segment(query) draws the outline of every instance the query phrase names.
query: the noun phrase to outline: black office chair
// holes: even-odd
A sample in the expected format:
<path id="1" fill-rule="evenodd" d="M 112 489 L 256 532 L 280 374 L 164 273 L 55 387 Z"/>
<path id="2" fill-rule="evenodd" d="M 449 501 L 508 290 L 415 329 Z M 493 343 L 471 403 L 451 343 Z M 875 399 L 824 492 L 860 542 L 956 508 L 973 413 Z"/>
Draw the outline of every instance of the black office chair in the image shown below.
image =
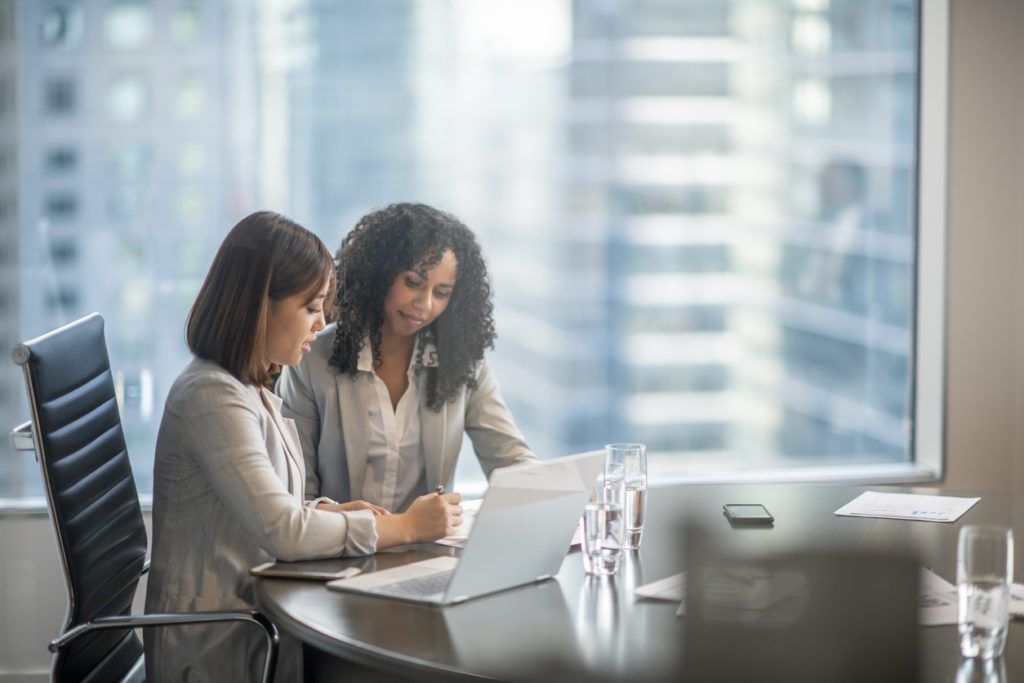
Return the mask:
<path id="1" fill-rule="evenodd" d="M 33 420 L 17 427 L 11 438 L 16 448 L 33 448 L 41 465 L 47 498 L 64 572 L 69 606 L 62 634 L 48 646 L 54 654 L 53 680 L 63 682 L 145 681 L 142 644 L 132 629 L 216 622 L 249 622 L 264 630 L 268 650 L 262 680 L 272 682 L 278 647 L 278 630 L 267 618 L 254 612 L 130 615 L 137 584 L 148 568 L 146 532 L 119 415 L 105 341 L 103 318 L 95 313 L 16 347 L 11 354 L 15 363 L 23 367 Z"/>

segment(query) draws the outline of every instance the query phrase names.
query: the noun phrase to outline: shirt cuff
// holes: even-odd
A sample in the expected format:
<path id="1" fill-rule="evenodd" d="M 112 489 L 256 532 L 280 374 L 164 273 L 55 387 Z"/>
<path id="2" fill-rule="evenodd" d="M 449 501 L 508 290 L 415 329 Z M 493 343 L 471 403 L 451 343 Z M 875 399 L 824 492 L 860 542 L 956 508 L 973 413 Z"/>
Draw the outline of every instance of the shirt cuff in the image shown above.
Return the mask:
<path id="1" fill-rule="evenodd" d="M 317 505 L 322 502 L 327 504 L 338 505 L 337 501 L 334 500 L 326 496 L 321 496 L 305 502 L 306 506 L 311 508 L 316 509 Z"/>
<path id="2" fill-rule="evenodd" d="M 348 524 L 348 531 L 343 553 L 346 556 L 370 555 L 376 552 L 378 540 L 375 515 L 372 510 L 360 510 L 340 513 L 345 516 Z"/>

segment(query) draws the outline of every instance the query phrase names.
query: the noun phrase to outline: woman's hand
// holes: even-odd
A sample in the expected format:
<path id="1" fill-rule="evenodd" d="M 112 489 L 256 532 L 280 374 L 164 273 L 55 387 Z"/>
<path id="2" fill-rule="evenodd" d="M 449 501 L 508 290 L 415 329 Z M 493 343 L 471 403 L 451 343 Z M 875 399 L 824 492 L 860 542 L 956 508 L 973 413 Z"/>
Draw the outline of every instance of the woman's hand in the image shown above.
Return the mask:
<path id="1" fill-rule="evenodd" d="M 377 519 L 378 549 L 406 543 L 428 542 L 436 540 L 452 533 L 462 522 L 461 494 L 455 493 L 442 495 L 431 493 L 417 498 L 404 513 Z"/>
<path id="2" fill-rule="evenodd" d="M 360 500 L 343 503 L 333 503 L 320 502 L 317 506 L 317 510 L 324 510 L 332 512 L 348 512 L 362 510 L 371 510 L 376 516 L 389 515 L 392 513 L 384 508 L 370 503 L 366 501 Z"/>

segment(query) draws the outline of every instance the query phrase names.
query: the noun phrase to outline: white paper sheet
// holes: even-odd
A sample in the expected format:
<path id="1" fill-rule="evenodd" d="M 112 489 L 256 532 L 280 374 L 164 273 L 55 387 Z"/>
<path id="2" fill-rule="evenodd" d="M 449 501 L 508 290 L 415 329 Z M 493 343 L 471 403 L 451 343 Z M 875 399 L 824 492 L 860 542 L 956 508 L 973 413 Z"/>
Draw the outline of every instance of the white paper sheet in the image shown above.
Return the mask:
<path id="1" fill-rule="evenodd" d="M 463 548 L 471 530 L 476 517 L 484 499 L 474 499 L 461 502 L 463 510 L 463 522 L 453 534 L 437 540 L 435 543 L 446 546 L 458 548 Z M 580 531 L 577 526 L 571 541 L 570 547 L 578 546 L 581 542 Z"/>
<path id="2" fill-rule="evenodd" d="M 926 626 L 956 624 L 958 614 L 957 591 L 955 586 L 936 574 L 928 568 L 922 567 L 920 572 L 919 591 L 919 623 Z"/>
<path id="3" fill-rule="evenodd" d="M 887 493 L 869 491 L 862 494 L 852 501 L 835 511 L 834 515 L 899 519 L 936 522 L 954 522 L 981 499 L 913 494 Z"/>
<path id="4" fill-rule="evenodd" d="M 666 578 L 639 586 L 634 589 L 634 594 L 643 598 L 676 602 L 683 601 L 685 594 L 685 572 L 683 572 Z"/>
<path id="5" fill-rule="evenodd" d="M 460 503 L 463 509 L 463 519 L 462 524 L 458 527 L 454 533 L 438 540 L 434 542 L 441 545 L 459 548 L 463 547 L 484 499 L 473 499 L 471 500 L 465 500 Z"/>

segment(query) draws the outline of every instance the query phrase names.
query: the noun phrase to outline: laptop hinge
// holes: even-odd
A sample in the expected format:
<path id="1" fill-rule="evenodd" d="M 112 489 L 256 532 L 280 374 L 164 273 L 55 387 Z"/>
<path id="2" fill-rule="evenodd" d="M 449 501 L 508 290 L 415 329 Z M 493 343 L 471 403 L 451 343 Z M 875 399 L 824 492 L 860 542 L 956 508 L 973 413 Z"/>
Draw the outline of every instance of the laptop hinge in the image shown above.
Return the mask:
<path id="1" fill-rule="evenodd" d="M 456 597 L 451 601 L 451 604 L 459 603 L 468 600 L 469 596 L 467 595 L 464 595 Z"/>
<path id="2" fill-rule="evenodd" d="M 552 577 L 551 573 L 538 576 L 535 580 L 535 582 L 538 582 L 546 580 Z"/>

